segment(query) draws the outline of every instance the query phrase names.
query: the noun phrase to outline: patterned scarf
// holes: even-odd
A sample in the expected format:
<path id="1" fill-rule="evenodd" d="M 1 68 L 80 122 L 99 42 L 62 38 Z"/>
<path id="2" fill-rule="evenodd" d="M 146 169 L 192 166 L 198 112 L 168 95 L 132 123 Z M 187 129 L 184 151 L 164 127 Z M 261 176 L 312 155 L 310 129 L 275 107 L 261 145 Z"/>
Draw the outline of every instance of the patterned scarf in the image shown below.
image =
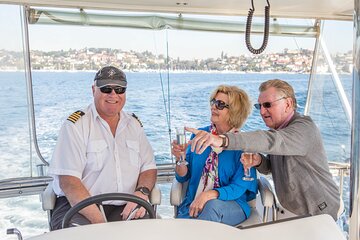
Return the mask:
<path id="1" fill-rule="evenodd" d="M 211 151 L 205 163 L 199 183 L 197 191 L 195 197 L 196 198 L 200 193 L 220 187 L 219 181 L 218 168 L 218 156 L 223 150 L 224 149 L 220 147 L 214 148 L 216 147 L 211 147 Z M 218 135 L 215 124 L 211 124 L 210 129 L 211 134 Z M 238 130 L 234 128 L 229 131 L 230 132 L 234 133 L 238 132 Z"/>
<path id="2" fill-rule="evenodd" d="M 201 177 L 195 197 L 195 198 L 202 192 L 210 190 L 214 188 L 216 188 L 220 187 L 219 183 L 218 170 L 218 154 L 222 152 L 222 148 L 212 148 L 210 153 L 205 163 L 205 165 L 203 169 Z M 218 135 L 218 133 L 214 124 L 211 124 L 210 129 L 211 134 Z"/>

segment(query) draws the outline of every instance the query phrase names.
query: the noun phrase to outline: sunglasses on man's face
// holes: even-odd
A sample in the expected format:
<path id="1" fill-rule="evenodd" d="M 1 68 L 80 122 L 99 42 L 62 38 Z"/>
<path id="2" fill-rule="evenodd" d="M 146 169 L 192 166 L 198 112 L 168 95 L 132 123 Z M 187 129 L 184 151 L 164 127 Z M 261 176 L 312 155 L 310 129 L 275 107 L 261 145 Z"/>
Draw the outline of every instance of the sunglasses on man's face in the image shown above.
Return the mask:
<path id="1" fill-rule="evenodd" d="M 210 102 L 210 104 L 211 106 L 215 104 L 215 107 L 219 110 L 223 110 L 225 108 L 229 108 L 229 105 L 224 102 L 220 100 L 216 100 L 214 97 Z"/>
<path id="2" fill-rule="evenodd" d="M 280 98 L 271 102 L 258 103 L 254 104 L 254 107 L 259 110 L 261 109 L 261 107 L 267 108 L 265 109 L 271 108 L 273 103 L 279 101 L 283 99 L 286 99 L 286 97 L 281 97 L 283 98 Z"/>
<path id="3" fill-rule="evenodd" d="M 109 94 L 114 90 L 116 94 L 122 94 L 126 92 L 126 87 L 116 86 L 107 85 L 99 87 L 98 87 L 102 93 Z"/>

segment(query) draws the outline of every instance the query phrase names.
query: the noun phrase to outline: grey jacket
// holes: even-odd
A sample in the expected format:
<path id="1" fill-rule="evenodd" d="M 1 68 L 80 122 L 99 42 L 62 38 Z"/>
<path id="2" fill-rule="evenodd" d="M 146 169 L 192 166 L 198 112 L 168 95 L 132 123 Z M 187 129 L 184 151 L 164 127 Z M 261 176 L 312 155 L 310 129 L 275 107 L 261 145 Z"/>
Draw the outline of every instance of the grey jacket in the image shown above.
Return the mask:
<path id="1" fill-rule="evenodd" d="M 327 159 L 319 130 L 310 117 L 300 115 L 296 112 L 287 126 L 279 130 L 274 130 L 247 132 L 228 134 L 229 142 L 228 150 L 239 149 L 245 151 L 269 154 L 266 156 L 262 155 L 262 164 L 256 168 L 261 172 L 265 174 L 272 173 L 276 193 L 281 205 L 290 211 L 298 215 L 305 215 L 330 214 L 336 221 L 340 203 L 340 194 L 329 170 Z"/>

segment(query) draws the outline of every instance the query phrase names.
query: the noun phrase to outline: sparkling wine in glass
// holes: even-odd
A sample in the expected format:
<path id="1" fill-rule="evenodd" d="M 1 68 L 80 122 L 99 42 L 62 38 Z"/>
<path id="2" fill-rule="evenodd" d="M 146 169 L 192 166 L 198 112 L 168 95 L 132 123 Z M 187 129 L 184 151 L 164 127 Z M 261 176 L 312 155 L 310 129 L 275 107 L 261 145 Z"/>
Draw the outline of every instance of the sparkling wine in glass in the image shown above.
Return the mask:
<path id="1" fill-rule="evenodd" d="M 181 145 L 182 149 L 181 155 L 180 156 L 180 160 L 175 164 L 180 165 L 187 165 L 188 163 L 185 159 L 186 154 L 185 153 L 186 141 L 186 137 L 185 128 L 183 127 L 177 127 L 176 130 L 176 134 L 177 144 Z"/>
<path id="2" fill-rule="evenodd" d="M 255 179 L 252 177 L 251 176 L 250 170 L 253 162 L 253 153 L 245 153 L 245 152 L 241 155 L 242 161 L 243 159 L 244 171 L 244 177 L 242 179 L 246 181 L 251 181 Z"/>

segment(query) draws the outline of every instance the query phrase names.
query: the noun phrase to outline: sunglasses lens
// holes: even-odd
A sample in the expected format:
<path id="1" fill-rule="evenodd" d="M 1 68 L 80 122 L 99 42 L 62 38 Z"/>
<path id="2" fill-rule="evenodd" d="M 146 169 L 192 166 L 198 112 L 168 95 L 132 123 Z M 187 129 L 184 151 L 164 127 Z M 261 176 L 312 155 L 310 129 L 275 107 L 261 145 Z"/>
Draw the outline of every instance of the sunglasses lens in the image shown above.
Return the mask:
<path id="1" fill-rule="evenodd" d="M 283 99 L 285 99 L 288 97 L 282 97 L 278 99 L 271 102 L 265 102 L 261 104 L 261 103 L 254 104 L 254 107 L 259 110 L 262 108 L 260 107 L 263 107 L 267 109 L 272 107 L 272 103 L 279 101 Z"/>
<path id="2" fill-rule="evenodd" d="M 229 106 L 224 102 L 220 100 L 212 99 L 210 102 L 211 106 L 215 104 L 215 106 L 218 110 L 222 110 L 227 107 L 228 108 Z"/>
<path id="3" fill-rule="evenodd" d="M 103 94 L 104 93 L 108 94 L 112 92 L 112 88 L 110 87 L 109 87 L 103 86 L 105 87 L 101 87 L 100 90 Z"/>
<path id="4" fill-rule="evenodd" d="M 216 103 L 216 107 L 220 110 L 223 110 L 225 107 L 225 103 L 221 101 L 218 100 Z"/>
<path id="5" fill-rule="evenodd" d="M 117 94 L 121 94 L 125 93 L 126 89 L 127 88 L 121 87 L 117 87 L 119 88 L 114 88 L 115 93 Z"/>
<path id="6" fill-rule="evenodd" d="M 265 108 L 270 108 L 271 107 L 271 103 L 270 102 L 266 102 L 261 105 Z"/>
<path id="7" fill-rule="evenodd" d="M 114 87 L 108 86 L 104 86 L 99 88 L 102 93 L 109 94 L 113 91 L 111 90 L 114 90 L 116 94 L 121 94 L 125 93 L 126 89 L 125 87 Z"/>

